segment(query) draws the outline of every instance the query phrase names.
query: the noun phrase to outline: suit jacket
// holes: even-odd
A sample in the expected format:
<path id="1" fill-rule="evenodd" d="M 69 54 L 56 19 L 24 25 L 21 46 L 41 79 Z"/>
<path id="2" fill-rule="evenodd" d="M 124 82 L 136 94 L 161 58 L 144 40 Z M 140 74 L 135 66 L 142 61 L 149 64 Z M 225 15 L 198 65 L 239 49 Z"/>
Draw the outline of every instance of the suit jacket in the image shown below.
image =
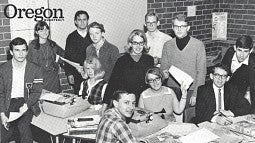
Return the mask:
<path id="1" fill-rule="evenodd" d="M 24 86 L 24 95 L 25 103 L 27 103 L 28 108 L 32 110 L 35 115 L 38 115 L 38 112 L 40 112 L 40 109 L 38 105 L 38 101 L 43 87 L 43 80 L 42 71 L 40 67 L 28 61 L 27 61 L 25 69 Z M 7 112 L 9 108 L 11 99 L 12 83 L 13 76 L 12 73 L 12 60 L 9 60 L 9 61 L 5 63 L 0 66 L 0 112 Z"/>
<path id="2" fill-rule="evenodd" d="M 229 82 L 232 84 L 237 85 L 239 92 L 244 96 L 248 87 L 250 87 L 251 105 L 251 113 L 255 113 L 255 53 L 251 53 L 249 57 L 249 61 L 248 66 L 244 65 L 243 65 L 233 74 L 232 75 Z M 221 62 L 229 67 L 231 67 L 232 61 L 232 59 L 235 53 L 234 48 L 229 48 L 224 56 L 224 57 Z"/>
<path id="3" fill-rule="evenodd" d="M 213 88 L 213 82 L 211 81 L 203 85 L 198 88 L 196 102 L 195 112 L 196 114 L 195 121 L 196 123 L 200 123 L 206 121 L 210 121 L 214 115 L 214 113 L 216 110 L 216 103 L 215 94 Z M 249 114 L 250 109 L 249 106 L 245 106 L 248 105 L 243 103 L 247 102 L 247 100 L 241 97 L 241 96 L 238 92 L 236 87 L 227 83 L 224 86 L 224 104 L 225 110 L 229 110 L 233 112 L 235 116 L 239 116 L 247 114 Z"/>

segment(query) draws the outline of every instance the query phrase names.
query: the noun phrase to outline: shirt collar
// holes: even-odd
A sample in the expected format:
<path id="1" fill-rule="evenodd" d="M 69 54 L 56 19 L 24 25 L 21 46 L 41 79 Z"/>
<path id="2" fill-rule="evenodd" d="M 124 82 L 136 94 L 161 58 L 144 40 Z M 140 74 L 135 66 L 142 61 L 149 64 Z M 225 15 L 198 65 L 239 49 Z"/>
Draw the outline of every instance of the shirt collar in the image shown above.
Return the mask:
<path id="1" fill-rule="evenodd" d="M 224 86 L 220 88 L 216 87 L 216 85 L 214 83 L 213 86 L 214 91 L 218 91 L 218 89 L 221 89 L 222 92 L 224 90 Z"/>
<path id="2" fill-rule="evenodd" d="M 248 65 L 249 59 L 250 54 L 249 56 L 248 54 L 248 57 L 242 62 L 239 64 L 243 64 Z M 235 51 L 233 58 L 232 57 L 232 62 L 235 61 L 233 62 L 238 62 L 239 63 L 238 59 L 237 58 L 236 53 Z"/>

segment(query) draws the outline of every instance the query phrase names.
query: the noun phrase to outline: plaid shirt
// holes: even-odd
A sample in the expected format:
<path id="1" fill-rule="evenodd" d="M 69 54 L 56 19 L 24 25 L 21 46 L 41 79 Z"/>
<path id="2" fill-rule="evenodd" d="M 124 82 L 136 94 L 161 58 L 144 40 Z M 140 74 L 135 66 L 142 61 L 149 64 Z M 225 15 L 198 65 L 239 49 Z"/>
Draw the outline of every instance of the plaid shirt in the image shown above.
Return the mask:
<path id="1" fill-rule="evenodd" d="M 112 108 L 112 109 L 107 110 L 103 117 L 102 118 L 98 127 L 98 129 L 96 139 L 96 143 L 117 143 L 115 142 L 122 143 L 133 143 L 138 142 L 132 134 L 130 129 L 126 123 L 125 118 L 124 120 L 122 116 L 116 108 Z"/>

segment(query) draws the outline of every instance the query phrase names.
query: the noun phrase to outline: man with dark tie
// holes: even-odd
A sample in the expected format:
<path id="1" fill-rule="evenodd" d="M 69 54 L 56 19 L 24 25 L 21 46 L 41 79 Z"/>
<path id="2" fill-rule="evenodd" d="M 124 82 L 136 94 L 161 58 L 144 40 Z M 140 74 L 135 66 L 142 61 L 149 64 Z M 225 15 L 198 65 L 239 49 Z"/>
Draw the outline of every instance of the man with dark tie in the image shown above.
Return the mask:
<path id="1" fill-rule="evenodd" d="M 229 70 L 227 66 L 221 64 L 217 64 L 213 69 L 212 73 L 210 73 L 210 77 L 211 81 L 199 87 L 197 93 L 196 106 L 195 111 L 196 115 L 195 119 L 195 123 L 200 123 L 205 121 L 209 121 L 218 123 L 222 125 L 226 125 L 231 123 L 231 120 L 227 117 L 232 117 L 237 116 L 244 115 L 249 113 L 250 107 L 245 104 L 242 104 L 246 102 L 244 98 L 242 98 L 236 87 L 228 83 L 229 77 L 228 72 L 229 74 Z"/>

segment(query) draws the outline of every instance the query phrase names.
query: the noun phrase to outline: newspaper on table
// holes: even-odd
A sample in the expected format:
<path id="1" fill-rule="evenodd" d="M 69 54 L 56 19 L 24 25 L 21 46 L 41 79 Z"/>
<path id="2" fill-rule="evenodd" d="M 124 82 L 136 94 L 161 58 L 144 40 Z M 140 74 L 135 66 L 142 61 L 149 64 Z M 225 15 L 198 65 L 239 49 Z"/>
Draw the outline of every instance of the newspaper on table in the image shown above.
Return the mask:
<path id="1" fill-rule="evenodd" d="M 178 68 L 172 65 L 169 69 L 169 73 L 173 76 L 178 83 L 181 84 L 183 83 L 185 86 L 187 90 L 193 82 L 194 80 L 190 75 Z"/>

